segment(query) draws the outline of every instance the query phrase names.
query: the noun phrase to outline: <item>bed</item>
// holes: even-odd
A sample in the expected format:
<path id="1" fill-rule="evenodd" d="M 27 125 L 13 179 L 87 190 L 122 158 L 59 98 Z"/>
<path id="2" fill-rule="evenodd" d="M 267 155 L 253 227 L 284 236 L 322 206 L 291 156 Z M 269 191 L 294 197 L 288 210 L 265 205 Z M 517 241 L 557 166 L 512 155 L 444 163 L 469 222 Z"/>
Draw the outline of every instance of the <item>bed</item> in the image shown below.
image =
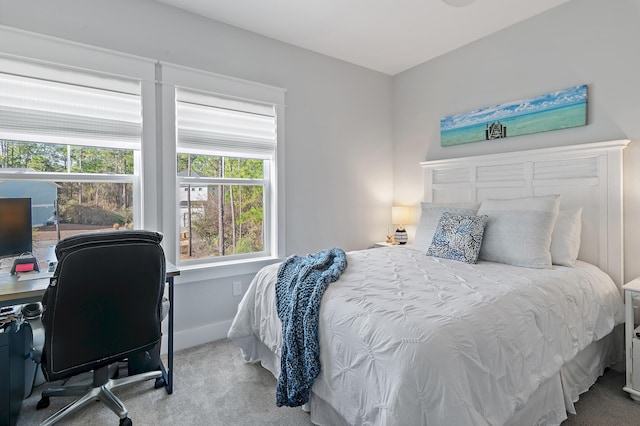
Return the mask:
<path id="1" fill-rule="evenodd" d="M 308 406 L 313 423 L 323 425 L 360 424 L 375 425 L 444 424 L 475 425 L 560 424 L 573 410 L 573 402 L 594 383 L 608 365 L 620 359 L 621 346 L 612 332 L 624 319 L 620 286 L 623 281 L 622 248 L 622 151 L 629 141 L 611 141 L 539 150 L 420 163 L 425 173 L 425 191 L 421 222 L 413 245 L 347 252 L 348 267 L 339 279 L 327 288 L 320 307 L 318 332 L 321 372 L 314 382 Z M 274 264 L 259 271 L 241 302 L 228 337 L 239 346 L 246 362 L 259 362 L 277 377 L 280 373 L 281 324 L 276 313 L 274 284 L 279 265 Z M 573 250 L 574 258 L 546 268 L 534 263 L 547 254 L 537 246 L 520 253 L 508 243 L 492 254 L 491 250 L 501 232 L 494 217 L 513 217 L 514 205 L 530 207 L 533 225 L 539 226 L 538 205 L 556 206 L 546 247 L 559 229 L 558 219 L 567 212 L 579 212 L 578 240 L 555 252 L 561 259 Z M 441 232 L 442 215 L 433 214 L 441 209 L 457 218 L 488 216 L 478 263 L 469 263 L 424 253 L 432 232 Z M 455 208 L 475 210 L 475 215 L 456 214 Z M 515 223 L 528 223 L 529 209 Z M 435 231 L 431 228 L 435 216 L 440 216 Z M 521 231 L 507 227 L 508 236 Z"/>

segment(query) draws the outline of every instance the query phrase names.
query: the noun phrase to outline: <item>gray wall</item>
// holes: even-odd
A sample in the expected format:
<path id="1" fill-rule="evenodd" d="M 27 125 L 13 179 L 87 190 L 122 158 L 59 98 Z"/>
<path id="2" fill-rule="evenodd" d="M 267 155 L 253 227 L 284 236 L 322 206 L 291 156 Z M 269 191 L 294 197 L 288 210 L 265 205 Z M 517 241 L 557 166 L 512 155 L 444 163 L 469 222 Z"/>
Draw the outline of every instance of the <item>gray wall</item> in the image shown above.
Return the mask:
<path id="1" fill-rule="evenodd" d="M 0 24 L 155 59 L 276 86 L 286 89 L 285 142 L 286 254 L 311 252 L 336 246 L 349 250 L 365 248 L 384 238 L 389 221 L 392 196 L 392 173 L 391 77 L 235 28 L 150 0 L 0 0 Z M 232 276 L 189 283 L 182 279 L 176 290 L 176 344 L 178 348 L 223 337 L 240 299 L 232 295 L 232 281 L 242 281 L 245 290 L 252 274 Z"/>
<path id="2" fill-rule="evenodd" d="M 624 153 L 625 276 L 627 281 L 640 275 L 640 229 L 638 222 L 640 215 L 640 81 L 638 75 L 640 71 L 640 2 L 636 0 L 576 0 L 404 72 L 395 76 L 393 81 L 394 165 L 394 197 L 397 204 L 413 204 L 419 202 L 423 196 L 422 172 L 419 161 L 620 139 L 632 139 L 631 143 Z M 588 84 L 588 126 L 444 148 L 440 146 L 439 121 L 444 116 L 551 92 L 580 84 Z"/>

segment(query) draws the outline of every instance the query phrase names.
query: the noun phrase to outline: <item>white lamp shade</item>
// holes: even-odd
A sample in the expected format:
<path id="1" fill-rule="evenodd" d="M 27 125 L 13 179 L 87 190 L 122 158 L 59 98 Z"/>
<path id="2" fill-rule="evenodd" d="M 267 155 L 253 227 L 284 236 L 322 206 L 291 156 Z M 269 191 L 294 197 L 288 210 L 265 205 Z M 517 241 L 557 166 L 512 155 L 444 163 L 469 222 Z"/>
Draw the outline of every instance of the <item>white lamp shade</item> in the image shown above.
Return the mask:
<path id="1" fill-rule="evenodd" d="M 408 225 L 413 223 L 412 215 L 412 211 L 411 207 L 392 207 L 392 224 L 397 225 Z"/>

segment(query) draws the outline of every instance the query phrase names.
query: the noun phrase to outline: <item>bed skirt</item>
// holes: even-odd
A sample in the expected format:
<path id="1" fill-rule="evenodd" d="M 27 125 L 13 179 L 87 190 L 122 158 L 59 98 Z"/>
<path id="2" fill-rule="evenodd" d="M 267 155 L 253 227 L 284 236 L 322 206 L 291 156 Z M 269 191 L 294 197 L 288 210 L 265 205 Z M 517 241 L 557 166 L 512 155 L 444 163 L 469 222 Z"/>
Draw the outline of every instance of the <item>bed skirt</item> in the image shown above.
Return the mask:
<path id="1" fill-rule="evenodd" d="M 575 414 L 574 403 L 578 401 L 580 395 L 588 390 L 604 372 L 606 368 L 622 360 L 620 341 L 615 335 L 622 330 L 619 325 L 612 333 L 588 346 L 562 368 L 561 371 L 536 390 L 523 408 L 517 412 L 507 425 L 560 425 L 567 417 L 567 413 Z M 280 371 L 280 361 L 279 354 L 271 350 L 254 336 L 234 342 L 241 348 L 243 358 L 248 362 L 260 362 L 263 367 L 269 371 L 277 378 Z M 313 424 L 325 426 L 349 425 L 335 409 L 321 398 L 314 394 L 312 390 L 309 404 L 304 408 L 310 411 L 310 417 Z"/>

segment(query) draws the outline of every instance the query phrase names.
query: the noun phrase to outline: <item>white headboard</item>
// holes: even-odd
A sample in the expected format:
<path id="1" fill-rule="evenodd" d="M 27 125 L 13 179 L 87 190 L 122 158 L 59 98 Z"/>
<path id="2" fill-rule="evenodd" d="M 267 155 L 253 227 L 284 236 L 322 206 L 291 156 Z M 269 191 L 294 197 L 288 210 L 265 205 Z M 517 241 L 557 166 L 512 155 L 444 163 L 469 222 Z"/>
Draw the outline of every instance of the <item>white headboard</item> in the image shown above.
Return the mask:
<path id="1" fill-rule="evenodd" d="M 623 252 L 623 221 L 622 198 L 623 194 L 622 151 L 630 140 L 611 141 L 478 156 L 421 162 L 424 172 L 424 201 L 435 202 L 478 202 L 488 198 L 508 198 L 554 194 L 561 194 L 561 209 L 582 207 L 582 240 L 579 259 L 595 264 L 610 275 L 619 287 L 624 283 Z"/>

